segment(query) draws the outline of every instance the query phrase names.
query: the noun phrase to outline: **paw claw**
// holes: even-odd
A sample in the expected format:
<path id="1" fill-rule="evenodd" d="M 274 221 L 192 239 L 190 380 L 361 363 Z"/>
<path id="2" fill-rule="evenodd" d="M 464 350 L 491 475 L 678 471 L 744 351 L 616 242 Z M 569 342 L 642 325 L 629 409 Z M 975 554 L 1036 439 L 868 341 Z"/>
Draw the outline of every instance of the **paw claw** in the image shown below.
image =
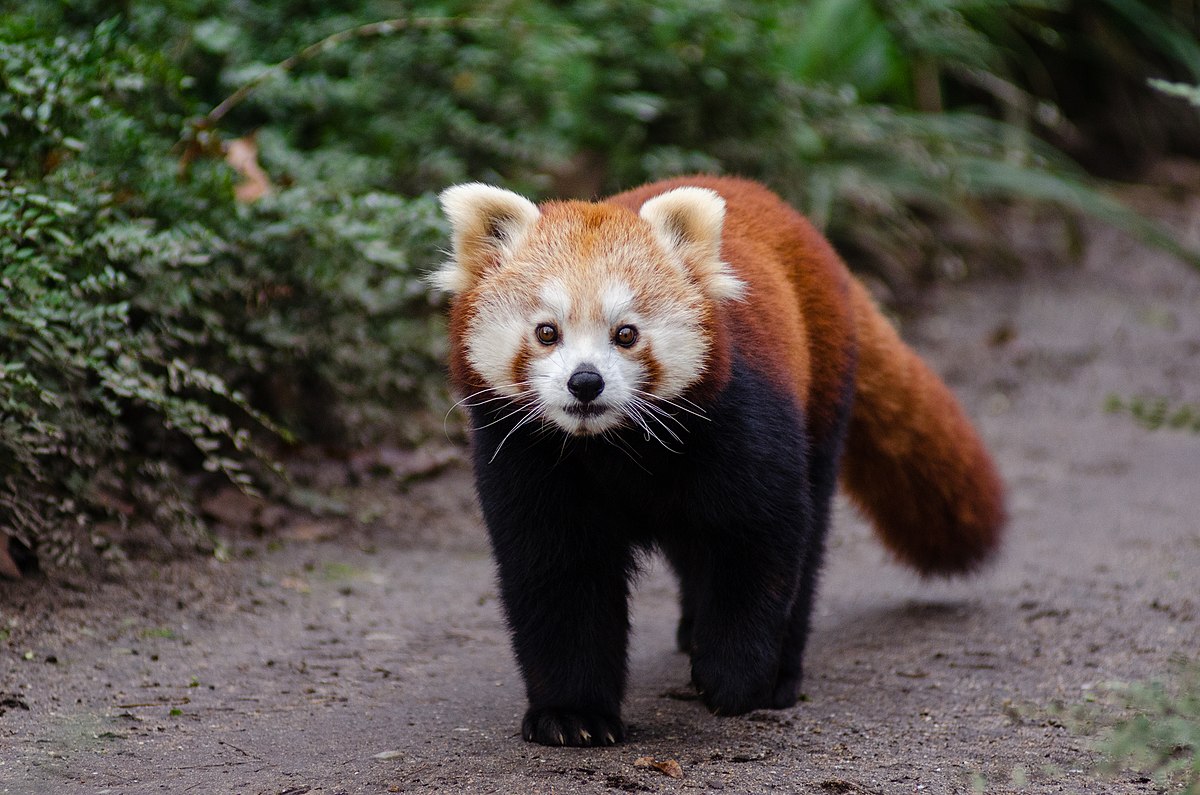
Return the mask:
<path id="1" fill-rule="evenodd" d="M 623 740 L 624 728 L 618 715 L 580 710 L 545 707 L 528 709 L 522 724 L 522 736 L 527 741 L 556 746 L 596 746 L 613 745 Z"/>

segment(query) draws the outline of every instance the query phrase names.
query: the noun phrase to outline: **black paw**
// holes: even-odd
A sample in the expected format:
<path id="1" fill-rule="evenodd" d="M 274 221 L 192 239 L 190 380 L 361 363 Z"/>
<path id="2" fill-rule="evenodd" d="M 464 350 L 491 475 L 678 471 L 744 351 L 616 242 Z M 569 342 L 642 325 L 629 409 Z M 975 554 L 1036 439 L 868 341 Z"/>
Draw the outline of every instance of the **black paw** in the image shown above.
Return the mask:
<path id="1" fill-rule="evenodd" d="M 781 671 L 777 678 L 770 706 L 775 709 L 785 709 L 793 706 L 802 699 L 800 688 L 802 680 L 802 671 L 791 672 L 787 671 Z"/>
<path id="2" fill-rule="evenodd" d="M 624 725 L 617 715 L 574 709 L 545 707 L 528 709 L 522 724 L 522 735 L 526 741 L 555 746 L 607 746 L 617 744 L 624 739 Z"/>
<path id="3" fill-rule="evenodd" d="M 769 683 L 766 677 L 754 675 L 751 671 L 719 666 L 693 659 L 692 678 L 703 702 L 713 714 L 721 716 L 739 715 L 772 705 L 773 682 Z"/>

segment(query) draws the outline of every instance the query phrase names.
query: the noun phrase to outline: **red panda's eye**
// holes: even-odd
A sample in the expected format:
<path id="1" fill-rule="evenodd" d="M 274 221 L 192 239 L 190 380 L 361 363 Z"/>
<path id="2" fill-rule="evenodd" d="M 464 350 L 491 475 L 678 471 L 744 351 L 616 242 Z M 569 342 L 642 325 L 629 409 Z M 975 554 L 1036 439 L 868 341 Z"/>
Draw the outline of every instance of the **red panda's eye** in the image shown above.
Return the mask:
<path id="1" fill-rule="evenodd" d="M 541 324 L 534 330 L 537 338 L 543 345 L 550 345 L 555 343 L 558 339 L 558 329 L 552 324 Z"/>
<path id="2" fill-rule="evenodd" d="M 638 332 L 635 326 L 627 325 L 619 328 L 614 335 L 614 342 L 618 345 L 624 347 L 630 347 L 638 340 Z"/>

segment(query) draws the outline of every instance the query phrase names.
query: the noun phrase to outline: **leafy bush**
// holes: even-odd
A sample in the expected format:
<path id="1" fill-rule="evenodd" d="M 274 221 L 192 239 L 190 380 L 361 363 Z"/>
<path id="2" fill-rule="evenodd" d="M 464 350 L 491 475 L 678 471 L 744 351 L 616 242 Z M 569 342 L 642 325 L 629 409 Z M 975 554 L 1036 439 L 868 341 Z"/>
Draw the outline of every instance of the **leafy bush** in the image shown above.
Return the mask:
<path id="1" fill-rule="evenodd" d="M 273 133 L 262 138 L 264 163 L 292 178 L 333 180 L 348 190 L 374 189 L 412 193 L 468 179 L 497 181 L 537 195 L 599 195 L 654 178 L 692 171 L 727 171 L 762 179 L 810 214 L 858 267 L 874 271 L 902 287 L 935 261 L 970 261 L 970 254 L 953 250 L 927 220 L 956 215 L 975 225 L 987 220 L 990 199 L 1020 197 L 1097 215 L 1180 253 L 1176 243 L 1095 189 L 1078 167 L 1033 135 L 1034 130 L 1064 127 L 1052 103 L 1023 85 L 1015 62 L 1058 23 L 1075 13 L 1073 2 L 818 0 L 788 6 L 762 0 L 677 0 L 653 4 L 591 0 L 564 5 L 526 1 L 461 4 L 452 17 L 424 16 L 438 8 L 418 3 L 391 35 L 360 46 L 322 47 L 315 57 L 266 82 L 226 118 L 236 130 L 260 125 Z M 209 56 L 219 58 L 226 94 L 295 53 L 302 45 L 293 28 L 264 51 L 261 23 L 244 8 L 229 17 L 200 23 Z M 989 113 L 939 112 L 942 77 L 984 93 Z M 347 28 L 354 16 L 313 17 L 302 26 L 311 42 Z M 1141 8 L 1141 27 L 1178 32 L 1150 5 L 1105 0 L 1104 7 Z M 1191 58 L 1178 34 L 1168 40 Z M 241 61 L 248 51 L 261 60 Z"/>
<path id="2" fill-rule="evenodd" d="M 6 136 L 0 175 L 0 520 L 0 530 L 55 561 L 78 560 L 87 543 L 119 555 L 110 540 L 138 522 L 154 522 L 187 545 L 203 537 L 181 472 L 212 470 L 252 492 L 257 475 L 274 467 L 253 434 L 259 428 L 290 438 L 274 417 L 312 438 L 352 438 L 367 427 L 405 430 L 403 408 L 429 404 L 441 390 L 442 341 L 437 316 L 416 277 L 435 257 L 442 230 L 431 199 L 298 186 L 246 207 L 232 200 L 233 173 L 218 162 L 195 162 L 186 181 L 177 179 L 178 153 L 171 154 L 184 118 L 170 107 L 179 72 L 133 47 L 114 21 L 85 36 L 49 40 L 35 37 L 0 44 L 0 131 Z"/>
<path id="3" fill-rule="evenodd" d="M 1160 0 L 1053 0 L 1038 11 L 1036 2 L 1014 19 L 1014 32 L 1024 29 L 1024 34 L 1003 37 L 1010 54 L 1006 61 L 1009 78 L 1042 105 L 1053 103 L 1042 121 L 1030 120 L 1056 145 L 1100 175 L 1118 178 L 1136 178 L 1143 167 L 1171 151 L 1200 157 L 1200 119 L 1145 88 L 1148 78 L 1200 81 L 1200 20 L 1194 4 Z"/>
<path id="4" fill-rule="evenodd" d="M 417 277 L 439 260 L 444 230 L 431 196 L 449 183 L 470 179 L 499 182 L 537 196 L 596 194 L 688 170 L 737 172 L 767 180 L 824 226 L 850 259 L 900 285 L 948 249 L 929 221 L 955 215 L 981 221 L 988 199 L 1026 198 L 1091 212 L 1152 236 L 1157 232 L 1093 188 L 1077 168 L 1030 133 L 1037 124 L 1007 124 L 991 117 L 1027 26 L 1048 4 L 1013 0 L 820 0 L 790 5 L 760 0 L 585 0 L 564 5 L 541 0 L 416 1 L 401 20 L 387 0 L 233 2 L 229 0 L 123 0 L 117 16 L 106 0 L 19 1 L 0 22 L 0 141 L 0 531 L 67 557 L 137 522 L 184 528 L 184 540 L 199 536 L 189 488 L 205 468 L 253 489 L 277 438 L 357 444 L 383 434 L 419 435 L 421 411 L 441 394 L 444 343 L 438 312 Z M 232 140 L 253 132 L 267 183 L 252 204 L 234 199 L 240 174 L 224 160 Z M 984 84 L 984 113 L 923 111 L 956 101 L 942 86 Z M 1110 0 L 1109 9 L 1151 6 Z"/>

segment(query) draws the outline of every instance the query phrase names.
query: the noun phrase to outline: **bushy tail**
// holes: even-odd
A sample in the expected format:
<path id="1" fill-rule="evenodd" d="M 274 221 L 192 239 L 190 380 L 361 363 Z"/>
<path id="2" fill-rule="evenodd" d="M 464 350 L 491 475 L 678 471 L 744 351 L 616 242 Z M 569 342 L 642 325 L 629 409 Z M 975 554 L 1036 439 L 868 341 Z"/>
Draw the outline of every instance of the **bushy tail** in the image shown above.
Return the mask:
<path id="1" fill-rule="evenodd" d="M 924 575 L 966 573 L 978 567 L 997 549 L 1005 519 L 1003 487 L 987 451 L 951 391 L 901 339 L 862 286 L 854 281 L 851 292 L 859 346 L 856 394 L 842 467 L 843 484 L 856 504 L 872 521 L 881 540 L 898 557 Z"/>

